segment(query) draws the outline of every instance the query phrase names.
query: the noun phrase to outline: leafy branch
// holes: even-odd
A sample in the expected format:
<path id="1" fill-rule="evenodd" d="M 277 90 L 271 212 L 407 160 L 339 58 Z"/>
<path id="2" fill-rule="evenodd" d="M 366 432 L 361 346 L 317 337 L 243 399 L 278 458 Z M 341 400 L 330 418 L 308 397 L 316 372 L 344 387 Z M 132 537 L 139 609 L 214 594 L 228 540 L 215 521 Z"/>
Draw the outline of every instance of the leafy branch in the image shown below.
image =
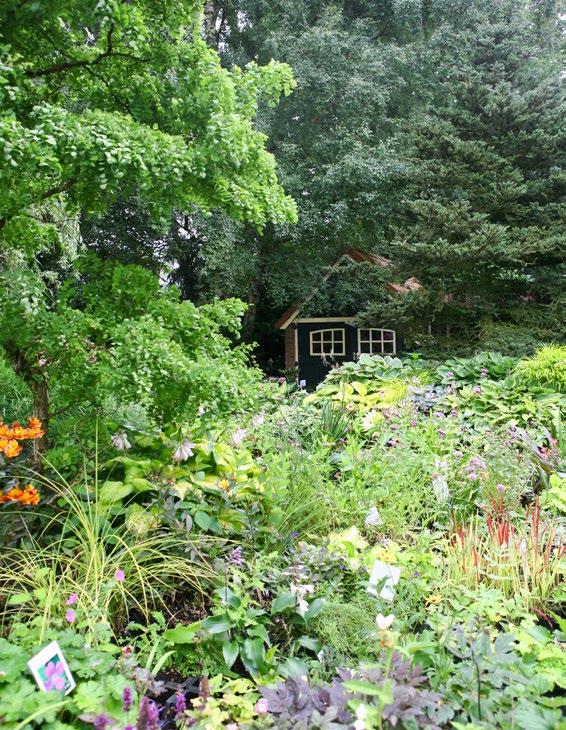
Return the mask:
<path id="1" fill-rule="evenodd" d="M 83 59 L 81 60 L 77 59 L 73 60 L 65 61 L 40 69 L 29 69 L 25 75 L 29 78 L 37 78 L 66 71 L 75 68 L 95 66 L 110 57 L 119 57 L 140 62 L 146 62 L 148 59 L 141 58 L 132 54 L 121 52 L 114 50 L 113 41 L 114 26 L 112 25 L 108 31 L 107 35 L 106 50 L 102 52 L 92 60 Z"/>

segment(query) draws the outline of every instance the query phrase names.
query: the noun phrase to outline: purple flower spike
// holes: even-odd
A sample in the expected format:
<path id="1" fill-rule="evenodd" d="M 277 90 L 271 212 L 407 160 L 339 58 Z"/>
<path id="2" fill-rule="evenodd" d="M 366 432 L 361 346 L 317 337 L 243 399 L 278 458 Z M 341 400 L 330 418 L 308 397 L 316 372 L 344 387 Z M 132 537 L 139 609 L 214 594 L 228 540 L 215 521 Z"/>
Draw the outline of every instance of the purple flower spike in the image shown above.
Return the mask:
<path id="1" fill-rule="evenodd" d="M 93 725 L 95 730 L 105 730 L 106 726 L 110 724 L 111 720 L 103 714 L 99 714 L 94 720 Z"/>
<path id="2" fill-rule="evenodd" d="M 129 687 L 125 687 L 122 694 L 122 704 L 124 712 L 128 712 L 132 705 L 133 699 L 132 689 Z"/>
<path id="3" fill-rule="evenodd" d="M 235 567 L 242 568 L 245 564 L 245 563 L 241 546 L 238 546 L 231 551 L 227 556 L 227 563 Z"/>
<path id="4" fill-rule="evenodd" d="M 141 700 L 140 705 L 139 718 L 136 726 L 137 730 L 160 730 L 159 719 L 159 709 L 155 703 L 147 697 L 145 695 Z"/>
<path id="5" fill-rule="evenodd" d="M 184 694 L 177 692 L 175 700 L 175 716 L 178 721 L 182 720 L 187 708 Z"/>

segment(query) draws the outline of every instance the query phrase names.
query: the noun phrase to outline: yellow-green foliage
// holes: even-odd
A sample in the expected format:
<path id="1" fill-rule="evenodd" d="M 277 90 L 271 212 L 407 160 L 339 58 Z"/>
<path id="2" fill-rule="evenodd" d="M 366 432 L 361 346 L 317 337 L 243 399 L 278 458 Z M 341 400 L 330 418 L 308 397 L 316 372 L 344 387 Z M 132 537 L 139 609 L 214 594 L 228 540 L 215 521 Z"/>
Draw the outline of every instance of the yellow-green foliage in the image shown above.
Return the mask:
<path id="1" fill-rule="evenodd" d="M 347 408 L 362 412 L 377 408 L 388 408 L 394 405 L 404 398 L 407 392 L 407 384 L 399 379 L 387 381 L 378 380 L 366 382 L 357 381 L 351 382 L 325 383 L 314 393 L 305 398 L 305 403 L 318 402 L 330 400 L 340 404 Z"/>
<path id="2" fill-rule="evenodd" d="M 566 393 L 566 346 L 560 345 L 548 345 L 539 349 L 534 357 L 520 361 L 517 366 L 517 371 L 523 380 L 530 384 L 535 384 L 552 389 L 561 393 Z"/>

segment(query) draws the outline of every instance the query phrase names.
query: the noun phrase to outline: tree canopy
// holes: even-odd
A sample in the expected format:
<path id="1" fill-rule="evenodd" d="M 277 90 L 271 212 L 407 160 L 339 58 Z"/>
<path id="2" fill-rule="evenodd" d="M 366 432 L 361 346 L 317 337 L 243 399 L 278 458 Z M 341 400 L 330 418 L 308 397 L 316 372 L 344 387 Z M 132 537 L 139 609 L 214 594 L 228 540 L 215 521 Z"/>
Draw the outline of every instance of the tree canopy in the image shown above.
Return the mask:
<path id="1" fill-rule="evenodd" d="M 399 281 L 415 275 L 425 284 L 419 296 L 387 297 L 366 267 L 360 267 L 356 278 L 349 278 L 348 299 L 355 287 L 366 322 L 392 324 L 417 338 L 431 326 L 436 333 L 461 331 L 468 346 L 494 326 L 529 330 L 538 341 L 562 337 L 559 312 L 563 302 L 563 141 L 564 96 L 560 73 L 561 21 L 555 4 L 441 0 L 398 3 L 319 0 L 314 3 L 219 0 L 208 4 L 209 24 L 226 66 L 253 58 L 263 63 L 274 57 L 292 65 L 298 89 L 275 110 L 262 109 L 260 120 L 279 163 L 285 187 L 298 202 L 299 224 L 268 226 L 261 236 L 246 226 L 227 225 L 220 217 L 201 224 L 193 245 L 205 258 L 201 274 L 211 292 L 240 296 L 257 307 L 256 338 L 265 329 L 273 338 L 272 324 L 282 309 L 311 291 L 341 249 L 353 245 L 391 257 Z"/>
<path id="2" fill-rule="evenodd" d="M 55 242 L 59 234 L 50 203 L 63 195 L 68 211 L 102 212 L 119 197 L 138 196 L 155 221 L 168 221 L 172 208 L 187 210 L 195 206 L 206 212 L 219 206 L 233 217 L 249 221 L 261 229 L 269 221 L 295 220 L 295 206 L 277 181 L 274 157 L 265 149 L 266 137 L 252 125 L 260 97 L 273 105 L 281 94 L 289 94 L 294 84 L 290 67 L 273 61 L 262 67 L 251 61 L 245 68 L 223 69 L 217 54 L 201 36 L 202 2 L 188 0 L 163 3 L 147 0 L 125 3 L 116 0 L 94 3 L 78 0 L 24 3 L 8 0 L 0 8 L 0 137 L 1 159 L 0 249 L 6 257 L 15 250 L 28 256 Z"/>

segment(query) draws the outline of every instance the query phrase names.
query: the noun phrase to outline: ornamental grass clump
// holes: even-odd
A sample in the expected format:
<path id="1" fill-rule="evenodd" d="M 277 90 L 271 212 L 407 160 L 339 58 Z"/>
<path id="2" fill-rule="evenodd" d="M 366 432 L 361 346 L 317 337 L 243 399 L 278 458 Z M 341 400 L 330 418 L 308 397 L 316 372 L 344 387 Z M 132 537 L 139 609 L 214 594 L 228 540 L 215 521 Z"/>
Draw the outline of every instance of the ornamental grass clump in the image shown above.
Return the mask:
<path id="1" fill-rule="evenodd" d="M 447 544 L 447 565 L 450 578 L 458 584 L 474 588 L 495 587 L 501 590 L 506 597 L 521 595 L 529 608 L 539 608 L 553 601 L 553 592 L 559 584 L 564 573 L 566 548 L 560 541 L 553 523 L 542 521 L 540 505 L 538 500 L 526 509 L 522 524 L 514 525 L 510 514 L 505 508 L 492 511 L 484 516 L 477 516 L 467 525 L 456 523 L 453 536 Z"/>
<path id="2" fill-rule="evenodd" d="M 181 538 L 159 531 L 141 534 L 124 531 L 119 515 L 115 520 L 97 499 L 97 487 L 87 491 L 88 498 L 84 498 L 66 484 L 58 484 L 44 479 L 44 486 L 58 498 L 62 510 L 51 517 L 39 515 L 43 521 L 42 530 L 29 536 L 22 547 L 5 548 L 0 559 L 0 592 L 6 599 L 0 610 L 0 624 L 16 619 L 27 621 L 38 619 L 42 624 L 42 636 L 50 626 L 64 627 L 70 622 L 92 633 L 100 623 L 120 629 L 133 609 L 148 619 L 152 609 L 166 610 L 169 598 L 175 590 L 185 591 L 197 597 L 202 595 L 201 582 L 212 578 L 213 572 L 199 552 L 198 538 Z"/>

